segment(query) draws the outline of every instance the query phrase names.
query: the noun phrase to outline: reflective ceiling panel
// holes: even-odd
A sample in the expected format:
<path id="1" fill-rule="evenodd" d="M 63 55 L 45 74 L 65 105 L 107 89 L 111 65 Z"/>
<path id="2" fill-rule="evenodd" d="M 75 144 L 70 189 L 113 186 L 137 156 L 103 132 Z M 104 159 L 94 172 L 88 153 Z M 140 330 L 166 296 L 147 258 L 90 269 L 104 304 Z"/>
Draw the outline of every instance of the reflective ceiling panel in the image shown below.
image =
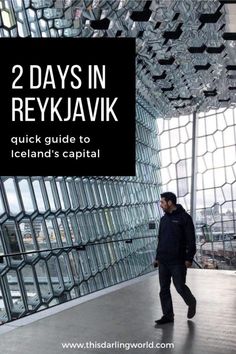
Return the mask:
<path id="1" fill-rule="evenodd" d="M 150 1 L 134 0 L 67 0 L 63 1 L 39 0 L 1 0 L 0 5 L 0 37 L 132 37 L 136 38 L 137 58 L 136 70 L 137 74 L 137 93 L 144 98 L 165 117 L 177 116 L 190 113 L 197 109 L 203 111 L 229 106 L 236 102 L 236 0 L 154 0 Z"/>

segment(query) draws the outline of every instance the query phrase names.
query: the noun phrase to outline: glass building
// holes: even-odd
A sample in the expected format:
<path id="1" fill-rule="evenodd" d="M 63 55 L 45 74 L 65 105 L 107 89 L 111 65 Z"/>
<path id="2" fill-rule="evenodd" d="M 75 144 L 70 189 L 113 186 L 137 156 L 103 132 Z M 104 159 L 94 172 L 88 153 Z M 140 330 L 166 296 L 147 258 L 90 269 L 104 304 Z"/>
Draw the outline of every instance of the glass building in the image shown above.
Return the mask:
<path id="1" fill-rule="evenodd" d="M 0 176 L 0 322 L 5 323 L 153 271 L 153 262 L 156 250 L 158 225 L 161 215 L 158 203 L 162 191 L 172 191 L 177 194 L 178 200 L 194 219 L 197 237 L 196 267 L 228 269 L 236 269 L 236 118 L 235 101 L 236 39 L 234 21 L 236 14 L 235 5 L 232 1 L 178 0 L 141 1 L 135 0 L 86 0 L 82 1 L 72 0 L 0 0 L 0 42 L 8 37 L 31 37 L 35 38 L 58 37 L 135 37 L 137 50 L 136 73 L 136 176 L 83 176 Z"/>

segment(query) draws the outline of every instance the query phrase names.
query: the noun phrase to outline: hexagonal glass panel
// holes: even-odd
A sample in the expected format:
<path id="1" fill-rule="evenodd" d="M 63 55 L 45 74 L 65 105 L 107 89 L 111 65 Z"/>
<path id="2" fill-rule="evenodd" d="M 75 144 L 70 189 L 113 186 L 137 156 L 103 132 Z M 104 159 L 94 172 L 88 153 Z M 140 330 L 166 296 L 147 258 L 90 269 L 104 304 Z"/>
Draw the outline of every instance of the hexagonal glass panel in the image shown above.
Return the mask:
<path id="1" fill-rule="evenodd" d="M 19 224 L 21 235 L 24 244 L 25 250 L 26 252 L 33 251 L 37 249 L 35 237 L 33 228 L 30 219 L 23 219 Z M 28 259 L 30 259 L 34 258 L 38 256 L 37 253 L 32 253 L 27 255 Z"/>
<path id="2" fill-rule="evenodd" d="M 38 307 L 39 307 L 40 303 L 40 299 L 37 290 L 36 280 L 31 266 L 27 265 L 21 269 L 21 271 L 22 279 L 27 300 L 28 308 L 29 310 L 33 310 Z"/>
<path id="3" fill-rule="evenodd" d="M 4 186 L 6 194 L 8 205 L 11 215 L 15 216 L 16 215 L 21 211 L 21 207 L 20 205 L 19 198 L 16 187 L 15 180 L 12 178 L 8 178 L 8 179 L 4 181 Z"/>
<path id="4" fill-rule="evenodd" d="M 42 188 L 42 181 L 41 184 L 39 180 L 34 180 L 32 183 L 34 192 L 37 205 L 39 212 L 44 213 L 47 209 L 45 198 L 43 197 Z"/>
<path id="5" fill-rule="evenodd" d="M 13 270 L 10 270 L 6 275 L 4 278 L 5 280 L 5 285 L 7 290 L 8 296 L 8 300 L 10 303 L 10 307 L 11 315 L 13 319 L 16 319 L 22 316 L 22 314 L 26 311 L 23 300 L 23 296 L 20 288 L 19 283 L 17 272 Z"/>
<path id="6" fill-rule="evenodd" d="M 32 194 L 30 185 L 28 180 L 27 179 L 23 179 L 18 182 L 18 183 L 21 194 L 23 204 L 25 212 L 29 214 L 33 213 L 35 209 L 34 204 L 33 196 Z"/>
<path id="7" fill-rule="evenodd" d="M 52 284 L 49 275 L 48 268 L 45 260 L 40 260 L 36 263 L 35 268 L 35 269 L 37 277 L 36 281 L 40 290 L 40 294 L 43 302 L 47 302 L 52 298 L 53 294 L 52 289 Z"/>

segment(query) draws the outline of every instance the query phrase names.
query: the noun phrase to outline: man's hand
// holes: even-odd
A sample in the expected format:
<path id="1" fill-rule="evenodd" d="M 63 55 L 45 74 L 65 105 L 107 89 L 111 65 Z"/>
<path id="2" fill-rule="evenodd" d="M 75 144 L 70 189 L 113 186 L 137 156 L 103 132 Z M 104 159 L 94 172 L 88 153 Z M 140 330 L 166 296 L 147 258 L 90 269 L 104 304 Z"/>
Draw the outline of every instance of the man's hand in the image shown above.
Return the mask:
<path id="1" fill-rule="evenodd" d="M 188 269 L 189 268 L 192 266 L 192 262 L 188 261 L 185 261 L 185 265 Z"/>
<path id="2" fill-rule="evenodd" d="M 158 259 L 157 261 L 156 259 L 153 263 L 154 268 L 157 268 L 159 265 Z"/>

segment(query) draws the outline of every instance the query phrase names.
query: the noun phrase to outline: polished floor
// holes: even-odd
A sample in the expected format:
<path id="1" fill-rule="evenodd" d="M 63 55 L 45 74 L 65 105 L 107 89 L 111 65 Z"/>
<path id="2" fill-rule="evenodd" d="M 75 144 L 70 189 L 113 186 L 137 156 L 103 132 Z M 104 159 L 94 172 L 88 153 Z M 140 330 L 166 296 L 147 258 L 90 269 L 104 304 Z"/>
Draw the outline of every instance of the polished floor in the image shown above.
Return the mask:
<path id="1" fill-rule="evenodd" d="M 186 319 L 187 307 L 173 287 L 172 291 L 175 314 L 175 323 L 162 325 L 155 329 L 154 320 L 161 316 L 159 297 L 158 270 L 135 281 L 123 283 L 121 287 L 110 288 L 109 292 L 75 306 L 68 308 L 44 318 L 37 319 L 38 314 L 29 316 L 31 323 L 26 324 L 23 319 L 4 325 L 0 326 L 0 353 L 7 354 L 19 352 L 24 354 L 97 353 L 130 353 L 148 353 L 205 354 L 236 354 L 236 271 L 190 269 L 188 272 L 187 283 L 198 301 L 197 315 L 191 320 Z M 174 349 L 131 348 L 127 350 L 129 343 L 139 345 L 144 342 L 148 346 L 171 344 Z M 89 342 L 91 346 L 105 345 L 116 346 L 112 348 L 79 349 L 75 343 L 81 344 Z M 75 349 L 62 347 L 69 343 L 75 345 Z M 124 347 L 118 348 L 119 345 Z"/>

